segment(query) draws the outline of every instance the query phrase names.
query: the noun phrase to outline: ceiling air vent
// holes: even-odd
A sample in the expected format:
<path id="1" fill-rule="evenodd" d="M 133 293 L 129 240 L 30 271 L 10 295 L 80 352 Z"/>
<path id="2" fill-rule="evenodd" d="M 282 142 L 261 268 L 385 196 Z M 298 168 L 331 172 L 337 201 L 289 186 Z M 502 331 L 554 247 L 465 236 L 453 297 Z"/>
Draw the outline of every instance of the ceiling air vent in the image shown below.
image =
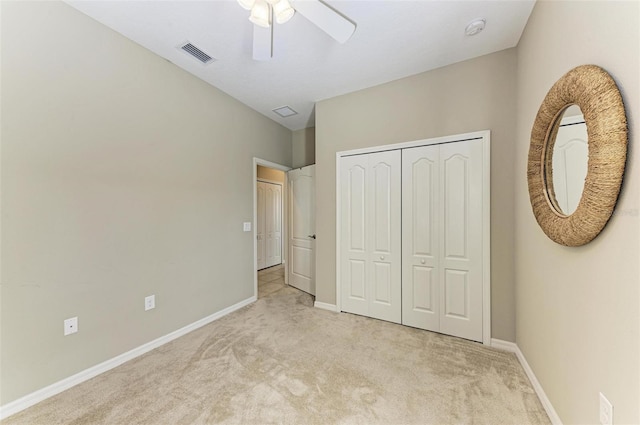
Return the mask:
<path id="1" fill-rule="evenodd" d="M 298 114 L 297 112 L 288 106 L 284 106 L 271 110 L 274 112 L 279 115 L 279 116 L 284 118 Z"/>
<path id="2" fill-rule="evenodd" d="M 215 61 L 215 59 L 191 43 L 188 42 L 180 46 L 180 50 L 181 49 L 198 60 L 199 61 L 204 64 L 208 64 Z"/>

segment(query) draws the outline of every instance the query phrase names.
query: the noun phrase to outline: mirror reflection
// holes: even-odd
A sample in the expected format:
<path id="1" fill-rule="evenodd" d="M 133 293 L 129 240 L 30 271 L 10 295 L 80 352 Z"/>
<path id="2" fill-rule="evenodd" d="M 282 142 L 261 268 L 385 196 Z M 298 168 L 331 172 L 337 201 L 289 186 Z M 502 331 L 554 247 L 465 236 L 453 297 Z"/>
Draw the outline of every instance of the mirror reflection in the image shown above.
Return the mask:
<path id="1" fill-rule="evenodd" d="M 559 118 L 556 124 L 557 132 L 551 155 L 551 174 L 552 188 L 549 184 L 549 197 L 558 212 L 570 216 L 576 209 L 581 198 L 588 167 L 588 140 L 587 129 L 582 112 L 577 105 L 570 105 Z"/>

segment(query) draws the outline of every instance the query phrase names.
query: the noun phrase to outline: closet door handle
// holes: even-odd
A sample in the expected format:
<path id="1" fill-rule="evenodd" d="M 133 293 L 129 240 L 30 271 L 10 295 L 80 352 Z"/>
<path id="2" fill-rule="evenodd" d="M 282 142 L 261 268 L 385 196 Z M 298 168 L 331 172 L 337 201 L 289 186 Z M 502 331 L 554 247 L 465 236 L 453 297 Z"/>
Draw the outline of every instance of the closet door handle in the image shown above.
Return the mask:
<path id="1" fill-rule="evenodd" d="M 422 263 L 420 264 L 425 264 L 426 261 L 423 259 L 422 258 L 420 262 Z"/>
<path id="2" fill-rule="evenodd" d="M 308 235 L 308 237 L 315 240 L 316 239 L 316 235 L 314 234 L 312 235 Z"/>
<path id="3" fill-rule="evenodd" d="M 378 257 L 381 259 L 379 260 L 383 260 L 386 258 L 383 256 Z"/>

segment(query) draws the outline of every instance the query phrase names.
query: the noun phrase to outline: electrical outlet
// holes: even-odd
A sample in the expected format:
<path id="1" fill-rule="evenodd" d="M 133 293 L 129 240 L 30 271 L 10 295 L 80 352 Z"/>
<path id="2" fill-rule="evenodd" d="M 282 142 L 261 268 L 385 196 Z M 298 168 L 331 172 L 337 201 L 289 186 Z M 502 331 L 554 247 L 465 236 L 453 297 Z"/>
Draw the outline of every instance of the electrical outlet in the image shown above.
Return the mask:
<path id="1" fill-rule="evenodd" d="M 603 394 L 599 392 L 600 408 L 600 423 L 603 425 L 613 425 L 613 406 Z"/>
<path id="2" fill-rule="evenodd" d="M 145 297 L 145 311 L 156 308 L 155 307 L 155 295 L 152 295 Z"/>
<path id="3" fill-rule="evenodd" d="M 78 330 L 78 317 L 75 317 L 64 320 L 64 336 L 66 336 L 77 332 Z"/>
<path id="4" fill-rule="evenodd" d="M 244 222 L 243 225 L 243 231 L 245 232 L 247 232 L 251 231 L 251 222 Z"/>

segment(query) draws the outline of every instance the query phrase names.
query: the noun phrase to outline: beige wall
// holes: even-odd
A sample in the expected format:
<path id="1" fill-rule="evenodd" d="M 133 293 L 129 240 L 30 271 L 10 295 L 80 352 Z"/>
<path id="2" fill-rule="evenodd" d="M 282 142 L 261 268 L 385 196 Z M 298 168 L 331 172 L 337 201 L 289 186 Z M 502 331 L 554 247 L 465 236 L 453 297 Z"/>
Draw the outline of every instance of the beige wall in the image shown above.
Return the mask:
<path id="1" fill-rule="evenodd" d="M 1 195 L 2 202 L 1 397 L 2 405 L 253 296 L 253 235 L 242 231 L 242 221 L 252 221 L 253 156 L 287 165 L 291 164 L 291 132 L 161 58 L 60 2 L 2 2 L 1 41 L 2 64 Z M 79 333 L 63 338 L 63 319 L 79 316 Z M 156 309 L 144 313 L 143 300 L 148 294 L 156 294 Z"/>
<path id="2" fill-rule="evenodd" d="M 313 164 L 315 163 L 315 127 L 311 127 L 305 129 L 294 131 L 292 134 L 292 168 L 298 168 Z"/>
<path id="3" fill-rule="evenodd" d="M 277 182 L 284 183 L 285 174 L 283 171 L 270 168 L 259 165 L 257 167 L 257 179 L 263 179 Z"/>
<path id="4" fill-rule="evenodd" d="M 316 219 L 317 243 L 316 289 L 318 301 L 332 304 L 336 303 L 335 284 L 335 196 L 335 153 L 340 151 L 463 133 L 491 129 L 491 169 L 492 281 L 492 336 L 515 342 L 515 326 L 513 268 L 513 166 L 515 123 L 515 76 L 516 54 L 514 48 L 504 51 L 406 78 L 379 86 L 323 101 L 316 104 L 316 185 L 317 207 Z"/>
<path id="5" fill-rule="evenodd" d="M 640 2 L 551 2 L 543 1 L 537 3 L 518 47 L 518 121 L 516 158 L 516 244 L 517 342 L 563 422 L 568 424 L 583 423 L 598 423 L 598 392 L 602 391 L 614 406 L 614 424 L 640 424 L 640 290 L 640 228 L 639 223 L 640 167 L 639 146 L 640 88 L 639 82 L 640 24 Z M 582 64 L 597 64 L 609 71 L 620 87 L 626 105 L 630 131 L 629 154 L 623 188 L 615 214 L 601 235 L 585 247 L 573 248 L 559 246 L 546 237 L 536 223 L 529 203 L 526 179 L 526 163 L 530 131 L 540 103 L 554 82 L 572 68 Z"/>

